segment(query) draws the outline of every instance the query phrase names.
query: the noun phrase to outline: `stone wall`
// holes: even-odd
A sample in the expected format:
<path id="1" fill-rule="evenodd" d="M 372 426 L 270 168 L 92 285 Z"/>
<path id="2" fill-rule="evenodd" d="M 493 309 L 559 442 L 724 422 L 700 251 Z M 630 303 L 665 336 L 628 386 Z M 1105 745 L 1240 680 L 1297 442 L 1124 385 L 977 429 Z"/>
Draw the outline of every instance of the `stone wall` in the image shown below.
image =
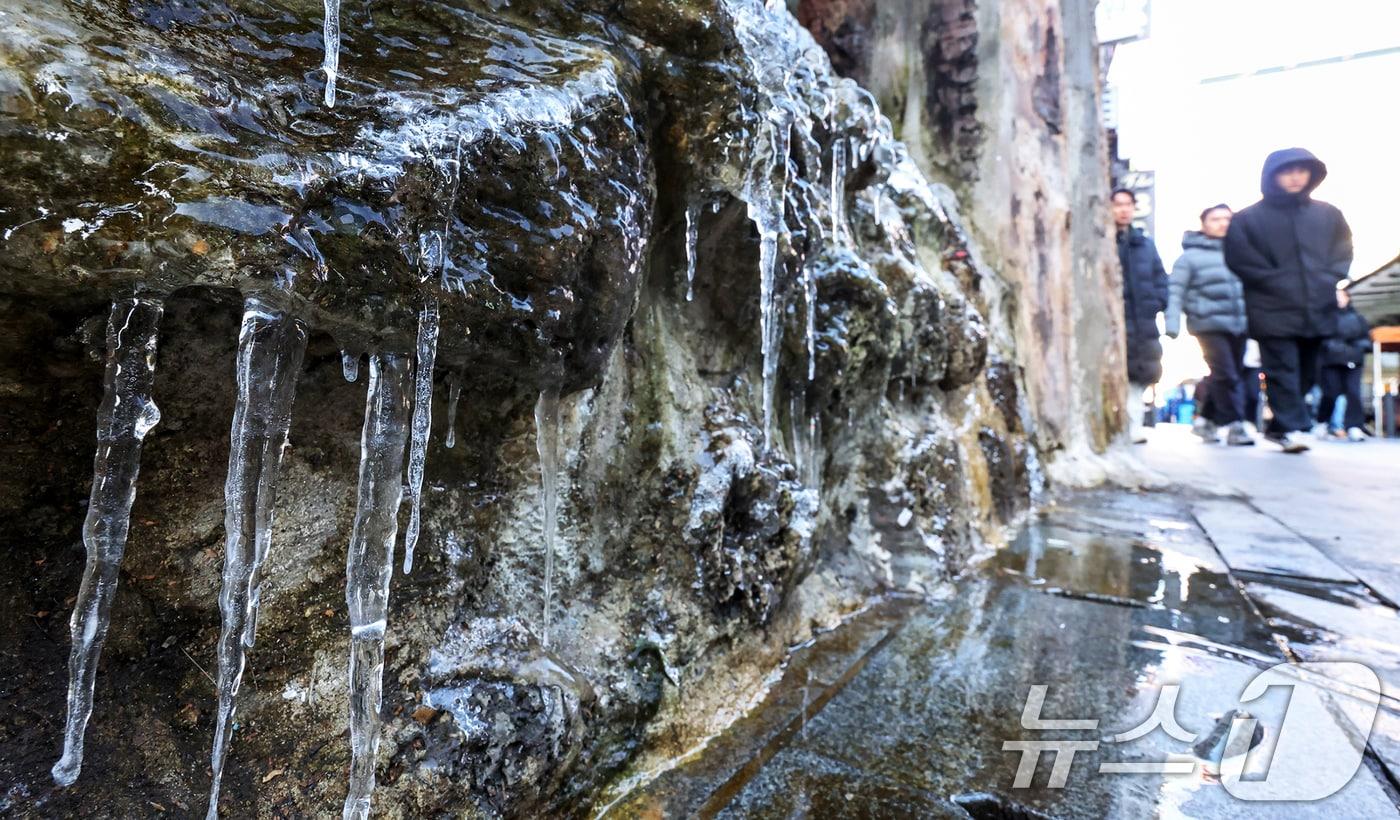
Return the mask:
<path id="1" fill-rule="evenodd" d="M 1107 211 L 1107 151 L 1100 121 L 1100 82 L 1092 0 L 801 0 L 796 13 L 830 53 L 836 69 L 858 79 L 877 99 L 924 172 L 958 191 L 987 261 L 1011 287 L 1007 315 L 1038 427 L 1035 435 L 1055 474 L 1071 481 L 1091 480 L 1102 469 L 1101 455 L 1122 426 L 1124 385 L 1119 281 Z"/>
<path id="2" fill-rule="evenodd" d="M 323 105 L 321 4 L 305 0 L 118 3 L 46 0 L 0 31 L 0 152 L 8 178 L 0 193 L 0 423 L 1 641 L 0 812 L 45 816 L 202 812 L 216 715 L 231 419 L 255 411 L 234 380 L 247 303 L 304 326 L 308 336 L 259 584 L 256 643 L 249 651 L 220 805 L 234 817 L 332 814 L 346 794 L 346 703 L 364 688 L 348 680 L 347 545 L 366 514 L 408 525 L 406 509 L 356 507 L 357 480 L 393 436 L 360 434 L 367 374 L 347 382 L 346 358 L 424 356 L 430 306 L 441 330 L 415 409 L 431 408 L 417 565 L 411 575 L 393 569 L 385 640 L 383 738 L 372 756 L 375 816 L 586 814 L 605 782 L 683 752 L 736 717 L 791 646 L 886 590 L 943 591 L 976 551 L 1018 520 L 1041 482 L 1038 450 L 1092 449 L 1107 440 L 1113 325 L 1105 321 L 1099 159 L 1083 20 L 1047 4 L 937 5 L 913 33 L 867 38 L 894 10 L 850 11 L 873 29 L 834 27 L 838 64 L 880 93 L 878 101 L 840 75 L 794 17 L 754 0 L 380 3 L 343 8 L 338 102 Z M 84 574 L 83 522 L 93 478 L 94 418 L 102 400 L 108 305 L 135 293 L 164 303 L 152 398 L 162 415 L 146 437 L 81 776 L 65 789 L 48 778 L 61 744 L 72 609 Z M 540 470 L 556 433 L 560 466 L 552 625 L 542 618 L 548 504 Z"/>

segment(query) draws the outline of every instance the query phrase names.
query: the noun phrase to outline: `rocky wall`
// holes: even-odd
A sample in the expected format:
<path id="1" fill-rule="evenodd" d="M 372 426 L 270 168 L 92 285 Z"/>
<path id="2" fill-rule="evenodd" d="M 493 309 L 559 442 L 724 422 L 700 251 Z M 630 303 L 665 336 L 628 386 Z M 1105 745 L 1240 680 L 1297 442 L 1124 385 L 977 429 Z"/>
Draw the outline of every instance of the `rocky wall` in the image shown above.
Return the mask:
<path id="1" fill-rule="evenodd" d="M 790 647 L 887 588 L 937 591 L 1025 509 L 1041 480 L 1035 435 L 1047 397 L 1020 334 L 1016 247 L 997 252 L 974 187 L 931 184 L 868 92 L 832 72 L 827 56 L 789 13 L 754 2 L 373 2 L 340 8 L 337 36 L 318 5 L 300 0 L 44 1 L 0 25 L 0 313 L 0 535 L 0 812 L 29 816 L 189 816 L 205 811 L 215 757 L 223 780 L 216 806 L 231 816 L 361 816 L 588 814 L 604 784 L 644 772 L 732 721 Z M 924 138 L 959 157 L 980 131 L 960 121 Z M 86 750 L 55 773 L 49 772 L 64 746 L 65 723 Z M 91 720 L 74 722 L 85 685 L 93 687 Z M 405 541 L 417 537 L 413 572 L 399 569 Z"/>
<path id="2" fill-rule="evenodd" d="M 1119 459 L 1109 446 L 1124 424 L 1124 378 L 1119 281 L 1107 209 L 1107 148 L 1099 116 L 1101 95 L 1098 51 L 1093 32 L 1094 2 L 1086 0 L 800 0 L 796 13 L 831 55 L 835 69 L 858 80 L 874 94 L 922 171 L 957 190 L 987 259 L 1009 286 L 1004 324 L 1016 337 L 1017 358 L 1037 425 L 1035 435 L 1055 476 L 1073 484 L 1102 478 Z"/>

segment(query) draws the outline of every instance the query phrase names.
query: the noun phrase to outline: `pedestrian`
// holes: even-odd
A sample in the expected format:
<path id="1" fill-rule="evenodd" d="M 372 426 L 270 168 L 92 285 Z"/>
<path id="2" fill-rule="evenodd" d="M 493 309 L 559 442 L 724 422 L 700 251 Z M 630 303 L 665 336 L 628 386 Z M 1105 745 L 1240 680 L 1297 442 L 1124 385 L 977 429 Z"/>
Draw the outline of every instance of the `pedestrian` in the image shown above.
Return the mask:
<path id="1" fill-rule="evenodd" d="M 1129 189 L 1117 189 L 1112 193 L 1111 204 L 1122 276 L 1127 358 L 1129 428 L 1131 440 L 1136 444 L 1145 443 L 1143 395 L 1162 375 L 1162 350 L 1157 323 L 1157 314 L 1165 309 L 1167 300 L 1167 275 L 1153 241 L 1132 224 L 1136 206 L 1136 195 Z"/>
<path id="2" fill-rule="evenodd" d="M 1244 425 L 1246 410 L 1246 388 L 1242 376 L 1247 324 L 1243 285 L 1225 264 L 1223 244 L 1233 213 L 1226 204 L 1207 207 L 1200 215 L 1201 230 L 1186 232 L 1183 238 L 1183 252 L 1174 265 L 1169 281 L 1169 296 L 1165 316 L 1165 333 L 1174 339 L 1180 334 L 1182 313 L 1186 315 L 1191 333 L 1197 339 L 1210 372 L 1201 384 L 1203 396 L 1198 400 L 1199 418 L 1192 431 L 1209 443 L 1218 442 L 1218 428 L 1227 428 L 1227 445 L 1248 446 L 1256 443 Z"/>
<path id="3" fill-rule="evenodd" d="M 1370 325 L 1351 305 L 1349 292 L 1340 288 L 1335 292 L 1339 312 L 1336 333 L 1324 341 L 1321 356 L 1320 378 L 1322 393 L 1318 414 L 1319 421 L 1327 422 L 1330 434 L 1355 442 L 1364 440 L 1364 408 L 1361 397 L 1361 378 L 1366 355 L 1371 350 Z M 1344 417 L 1340 426 L 1333 425 L 1335 404 L 1340 397 L 1345 401 Z"/>
<path id="4" fill-rule="evenodd" d="M 1224 241 L 1225 264 L 1243 282 L 1250 337 L 1257 340 L 1267 383 L 1267 397 L 1272 415 L 1264 436 L 1289 453 L 1302 453 L 1309 448 L 1296 434 L 1311 429 L 1313 423 L 1304 399 L 1316 379 L 1319 352 L 1324 339 L 1336 333 L 1338 313 L 1335 292 L 1338 283 L 1347 277 L 1352 259 L 1351 231 L 1338 208 L 1310 197 L 1327 175 L 1326 165 L 1301 147 L 1272 152 L 1265 161 L 1261 180 L 1262 200 L 1236 213 Z"/>

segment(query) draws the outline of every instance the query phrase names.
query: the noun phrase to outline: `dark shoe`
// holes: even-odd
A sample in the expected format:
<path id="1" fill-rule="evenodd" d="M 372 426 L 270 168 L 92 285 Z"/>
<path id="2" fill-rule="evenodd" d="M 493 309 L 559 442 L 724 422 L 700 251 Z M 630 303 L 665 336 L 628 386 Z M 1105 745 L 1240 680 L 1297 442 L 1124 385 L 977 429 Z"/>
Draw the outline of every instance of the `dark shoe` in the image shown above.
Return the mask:
<path id="1" fill-rule="evenodd" d="M 1266 440 L 1276 444 L 1282 448 L 1283 452 L 1291 454 L 1298 454 L 1308 451 L 1310 448 L 1307 444 L 1303 443 L 1300 438 L 1287 433 L 1269 433 L 1265 435 Z"/>
<path id="2" fill-rule="evenodd" d="M 1237 422 L 1229 426 L 1227 440 L 1227 446 L 1251 446 L 1255 445 L 1255 440 L 1245 428 L 1243 422 Z"/>

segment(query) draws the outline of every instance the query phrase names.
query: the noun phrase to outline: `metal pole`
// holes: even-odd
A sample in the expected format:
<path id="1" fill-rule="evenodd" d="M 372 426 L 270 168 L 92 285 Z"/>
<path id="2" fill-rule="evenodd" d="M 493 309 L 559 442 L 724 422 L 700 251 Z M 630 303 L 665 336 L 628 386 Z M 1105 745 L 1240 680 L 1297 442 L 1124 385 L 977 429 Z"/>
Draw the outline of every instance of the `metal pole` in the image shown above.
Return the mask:
<path id="1" fill-rule="evenodd" d="M 1382 343 L 1376 339 L 1373 343 L 1373 381 L 1372 388 L 1375 431 L 1378 438 L 1385 436 L 1383 390 Z"/>

